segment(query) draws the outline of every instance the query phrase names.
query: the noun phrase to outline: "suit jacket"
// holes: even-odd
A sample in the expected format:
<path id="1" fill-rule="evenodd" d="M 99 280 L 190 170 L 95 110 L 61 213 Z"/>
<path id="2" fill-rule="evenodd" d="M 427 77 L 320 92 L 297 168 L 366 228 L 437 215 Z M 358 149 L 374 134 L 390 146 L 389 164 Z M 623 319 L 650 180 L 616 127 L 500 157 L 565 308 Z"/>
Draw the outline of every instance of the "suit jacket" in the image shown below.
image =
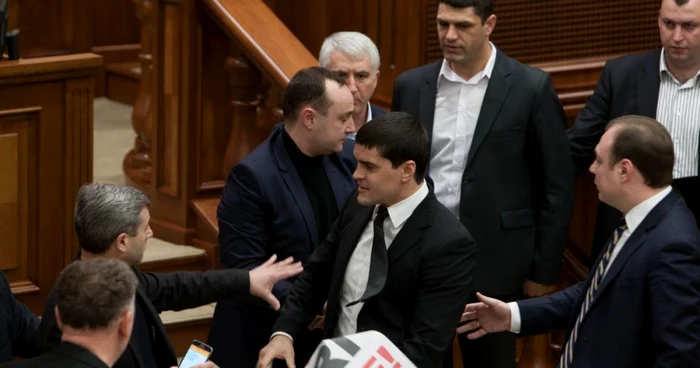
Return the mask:
<path id="1" fill-rule="evenodd" d="M 24 360 L 0 365 L 3 368 L 94 368 L 106 368 L 110 367 L 91 352 L 77 345 L 66 342 L 61 342 L 55 349 L 32 359 Z"/>
<path id="2" fill-rule="evenodd" d="M 19 356 L 23 358 L 29 358 L 38 354 L 37 343 L 37 333 L 39 325 L 39 319 L 25 306 L 16 300 L 12 292 L 4 273 L 0 269 L 0 363 L 12 361 L 13 356 Z"/>
<path id="3" fill-rule="evenodd" d="M 610 266 L 578 331 L 577 342 L 574 347 L 574 367 L 679 367 L 700 367 L 700 271 L 700 236 L 692 214 L 676 193 L 671 192 L 651 211 L 626 242 Z M 554 330 L 572 330 L 595 271 L 595 266 L 588 280 L 547 297 L 519 301 L 522 334 L 536 334 Z"/>
<path id="4" fill-rule="evenodd" d="M 595 147 L 604 133 L 605 128 L 609 121 L 621 116 L 633 114 L 656 119 L 660 82 L 660 65 L 661 49 L 645 52 L 645 53 L 630 55 L 608 61 L 603 70 L 593 94 L 588 100 L 584 108 L 579 114 L 573 127 L 567 131 L 572 157 L 578 170 L 587 170 L 593 161 Z M 591 255 L 593 261 L 604 246 L 607 238 L 613 231 L 620 216 L 620 212 L 602 202 L 598 211 Z"/>
<path id="5" fill-rule="evenodd" d="M 280 260 L 290 256 L 299 261 L 305 261 L 320 243 L 314 212 L 303 183 L 285 148 L 282 135 L 284 129 L 282 124 L 277 124 L 267 139 L 233 168 L 228 177 L 217 212 L 222 266 L 230 268 L 251 269 L 265 262 L 272 254 L 276 254 Z M 264 301 L 251 297 L 224 301 L 217 304 L 208 342 L 215 348 L 212 359 L 222 366 L 235 363 L 245 366 L 251 362 L 241 362 L 242 355 L 256 361 L 258 352 L 266 343 L 269 337 L 269 331 L 278 315 Z M 322 161 L 339 210 L 356 187 L 356 182 L 352 177 L 356 164 L 353 154 L 354 141 L 347 139 L 342 152 L 325 156 Z M 282 302 L 295 279 L 291 278 L 277 283 L 272 291 Z M 259 338 L 251 337 L 251 329 L 261 330 Z M 243 341 L 252 344 L 246 348 Z"/>
<path id="6" fill-rule="evenodd" d="M 479 249 L 475 279 L 477 290 L 497 296 L 511 295 L 522 290 L 523 282 L 527 279 L 543 284 L 555 284 L 561 266 L 574 197 L 574 172 L 570 161 L 561 159 L 570 155 L 565 134 L 565 118 L 562 107 L 548 74 L 520 63 L 496 49 L 497 54 L 495 64 L 485 95 L 468 155 L 461 188 L 460 219 L 473 236 Z M 442 59 L 434 63 L 410 70 L 400 75 L 395 83 L 391 110 L 408 112 L 416 116 L 432 139 L 437 85 Z"/>
<path id="7" fill-rule="evenodd" d="M 386 113 L 386 110 L 372 104 L 370 104 L 370 107 L 373 119 L 383 115 Z"/>
<path id="8" fill-rule="evenodd" d="M 165 329 L 159 315 L 162 311 L 171 310 L 177 311 L 196 307 L 239 295 L 248 295 L 250 286 L 248 272 L 244 270 L 217 270 L 202 272 L 179 272 L 163 274 L 141 272 L 137 268 L 132 267 L 139 281 L 136 293 L 136 303 L 144 308 L 143 311 L 146 318 L 153 327 L 153 337 L 154 355 L 159 365 L 168 367 L 177 366 L 176 356 Z M 55 288 L 48 296 L 39 331 L 39 341 L 42 351 L 46 352 L 54 350 L 60 343 L 61 333 L 56 324 L 54 311 L 55 305 Z M 122 368 L 143 367 L 143 363 L 136 334 L 132 333 L 128 347 L 113 367 Z"/>
<path id="9" fill-rule="evenodd" d="M 469 233 L 449 211 L 439 203 L 433 193 L 429 193 L 414 211 L 388 248 L 389 269 L 384 289 L 378 294 L 365 302 L 358 317 L 357 331 L 375 330 L 383 334 L 401 349 L 411 361 L 419 367 L 439 367 L 452 340 L 465 303 L 472 290 L 472 272 L 476 247 Z M 350 199 L 331 232 L 321 245 L 307 260 L 304 271 L 295 283 L 273 329 L 295 336 L 308 324 L 328 300 L 324 327 L 324 338 L 330 338 L 336 329 L 340 311 L 340 292 L 349 260 L 365 227 L 372 217 L 375 208 L 358 205 L 356 192 Z"/>

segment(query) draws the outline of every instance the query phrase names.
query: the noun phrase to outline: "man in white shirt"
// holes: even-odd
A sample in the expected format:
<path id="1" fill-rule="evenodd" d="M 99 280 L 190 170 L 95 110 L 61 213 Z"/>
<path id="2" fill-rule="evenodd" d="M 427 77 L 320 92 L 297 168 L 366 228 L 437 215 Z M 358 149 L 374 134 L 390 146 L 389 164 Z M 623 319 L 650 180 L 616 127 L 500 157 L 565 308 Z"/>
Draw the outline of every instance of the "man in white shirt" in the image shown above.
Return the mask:
<path id="1" fill-rule="evenodd" d="M 353 120 L 356 130 L 360 129 L 364 124 L 386 113 L 385 110 L 371 104 L 370 100 L 376 87 L 380 73 L 380 58 L 378 49 L 372 40 L 367 36 L 359 32 L 337 32 L 327 37 L 322 44 L 319 55 L 319 62 L 320 66 L 335 72 L 342 77 L 353 95 L 354 105 Z M 355 139 L 356 132 L 348 133 L 348 138 Z"/>
<path id="2" fill-rule="evenodd" d="M 565 132 L 565 116 L 550 76 L 543 71 L 523 64 L 509 57 L 488 40 L 497 23 L 492 0 L 439 0 L 436 21 L 444 59 L 402 73 L 395 82 L 391 110 L 411 113 L 419 119 L 431 137 L 431 156 L 429 177 L 434 183 L 436 197 L 470 230 L 479 249 L 475 274 L 476 290 L 506 301 L 543 295 L 556 281 L 562 262 L 574 200 L 574 172 Z M 515 338 L 509 334 L 494 334 L 478 341 L 470 341 L 459 335 L 462 357 L 469 357 L 464 366 L 471 368 L 515 368 Z M 453 367 L 448 353 L 446 366 Z"/>
<path id="3" fill-rule="evenodd" d="M 552 295 L 508 304 L 479 294 L 481 302 L 467 305 L 462 320 L 469 322 L 459 329 L 459 333 L 474 330 L 468 337 L 473 340 L 489 333 L 505 331 L 527 335 L 567 329 L 567 337 L 559 364 L 559 368 L 580 367 L 700 367 L 700 235 L 693 216 L 682 200 L 670 187 L 674 164 L 674 144 L 668 132 L 659 122 L 647 117 L 629 115 L 611 121 L 595 150 L 595 160 L 590 168 L 599 192 L 599 199 L 624 214 L 595 264 L 587 280 Z"/>
<path id="4" fill-rule="evenodd" d="M 294 283 L 273 329 L 274 333 L 270 342 L 260 353 L 258 367 L 266 368 L 273 359 L 283 359 L 290 363 L 294 361 L 293 340 L 319 312 L 327 299 L 327 309 L 323 331 L 325 338 L 347 335 L 368 330 L 375 330 L 385 335 L 417 366 L 422 368 L 441 367 L 444 356 L 453 338 L 463 307 L 472 291 L 472 272 L 476 247 L 468 231 L 435 197 L 424 180 L 429 157 L 427 135 L 416 119 L 405 113 L 391 112 L 373 120 L 358 131 L 354 154 L 359 164 L 354 174 L 359 190 L 351 196 L 329 235 L 305 263 L 305 270 Z"/>

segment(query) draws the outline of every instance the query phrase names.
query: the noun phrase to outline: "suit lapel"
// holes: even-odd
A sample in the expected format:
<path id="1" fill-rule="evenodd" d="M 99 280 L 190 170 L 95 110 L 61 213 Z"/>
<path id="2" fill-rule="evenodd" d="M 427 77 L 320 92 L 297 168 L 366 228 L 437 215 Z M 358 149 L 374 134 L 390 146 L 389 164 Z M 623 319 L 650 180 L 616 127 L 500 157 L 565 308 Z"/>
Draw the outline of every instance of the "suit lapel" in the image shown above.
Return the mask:
<path id="1" fill-rule="evenodd" d="M 507 57 L 495 47 L 494 51 L 497 52 L 495 64 L 493 69 L 479 114 L 467 160 L 465 171 L 468 168 L 480 146 L 483 142 L 498 115 L 505 100 L 511 88 L 511 84 L 507 79 L 511 72 L 508 63 Z"/>
<path id="2" fill-rule="evenodd" d="M 661 55 L 660 52 L 653 52 L 640 69 L 637 79 L 636 91 L 637 95 L 638 110 L 638 114 L 644 116 L 656 119 L 660 82 L 660 59 Z"/>
<path id="3" fill-rule="evenodd" d="M 389 266 L 409 250 L 422 239 L 426 229 L 431 226 L 435 210 L 431 204 L 437 199 L 431 191 L 426 198 L 418 205 L 394 239 L 388 249 L 388 258 Z"/>
<path id="4" fill-rule="evenodd" d="M 337 324 L 341 288 L 349 261 L 366 226 L 373 214 L 374 210 L 374 206 L 369 207 L 364 207 L 353 215 L 351 222 L 341 232 L 339 236 L 340 242 L 333 270 L 333 274 L 331 282 L 331 286 L 328 298 L 328 312 L 324 324 L 324 336 L 330 337 L 335 331 Z"/>
<path id="5" fill-rule="evenodd" d="M 346 196 L 352 189 L 352 184 L 348 182 L 347 178 L 341 174 L 338 168 L 338 160 L 329 156 L 325 156 L 323 159 L 324 168 L 330 185 L 333 192 L 337 207 L 340 211 L 347 200 Z"/>
<path id="6" fill-rule="evenodd" d="M 441 60 L 431 65 L 431 66 L 428 72 L 425 76 L 424 84 L 421 89 L 418 112 L 418 117 L 420 122 L 426 130 L 430 142 L 432 142 L 432 135 L 434 120 L 436 96 L 437 94 L 437 83 L 440 70 L 442 63 L 442 58 Z"/>
<path id="7" fill-rule="evenodd" d="M 672 191 L 653 208 L 638 227 L 631 235 L 625 243 L 620 251 L 606 272 L 593 300 L 593 305 L 601 294 L 606 288 L 618 275 L 628 260 L 644 242 L 650 230 L 652 230 L 669 210 L 674 206 L 680 203 L 680 198 Z"/>
<path id="8" fill-rule="evenodd" d="M 271 138 L 274 156 L 283 179 L 303 217 L 313 246 L 317 245 L 319 241 L 317 232 L 315 219 L 312 207 L 307 195 L 300 177 L 293 164 L 285 148 L 282 133 L 282 128 Z"/>

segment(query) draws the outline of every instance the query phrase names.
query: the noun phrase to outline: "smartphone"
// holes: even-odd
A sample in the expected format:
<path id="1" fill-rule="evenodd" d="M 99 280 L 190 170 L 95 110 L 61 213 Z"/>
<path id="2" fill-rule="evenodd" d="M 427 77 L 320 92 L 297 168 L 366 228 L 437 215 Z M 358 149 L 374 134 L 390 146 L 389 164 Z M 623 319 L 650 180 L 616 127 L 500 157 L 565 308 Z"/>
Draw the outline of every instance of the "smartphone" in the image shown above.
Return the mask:
<path id="1" fill-rule="evenodd" d="M 212 347 L 202 342 L 195 339 L 192 342 L 186 354 L 183 358 L 178 368 L 189 368 L 198 364 L 201 364 L 206 362 L 213 351 Z"/>

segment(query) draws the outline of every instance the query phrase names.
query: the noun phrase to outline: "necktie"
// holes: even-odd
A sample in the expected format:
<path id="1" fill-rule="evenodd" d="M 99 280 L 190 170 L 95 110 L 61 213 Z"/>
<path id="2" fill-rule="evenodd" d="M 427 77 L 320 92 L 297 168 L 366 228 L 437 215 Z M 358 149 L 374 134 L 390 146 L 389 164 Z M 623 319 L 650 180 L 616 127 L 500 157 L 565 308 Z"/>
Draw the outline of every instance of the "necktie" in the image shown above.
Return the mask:
<path id="1" fill-rule="evenodd" d="M 578 317 L 575 323 L 574 327 L 570 333 L 569 338 L 559 362 L 558 368 L 572 368 L 574 346 L 577 340 L 577 334 L 583 319 L 593 302 L 594 297 L 599 286 L 602 280 L 609 263 L 613 251 L 623 233 L 628 228 L 623 217 L 620 222 L 619 226 L 615 230 L 597 267 L 595 273 L 588 289 Z"/>
<path id="2" fill-rule="evenodd" d="M 383 288 L 386 281 L 388 266 L 388 258 L 386 246 L 384 239 L 384 230 L 383 225 L 384 221 L 389 215 L 387 208 L 383 206 L 379 206 L 377 213 L 373 222 L 373 239 L 369 275 L 366 289 L 362 296 L 359 300 L 349 303 L 348 307 L 364 301 L 378 294 Z"/>

